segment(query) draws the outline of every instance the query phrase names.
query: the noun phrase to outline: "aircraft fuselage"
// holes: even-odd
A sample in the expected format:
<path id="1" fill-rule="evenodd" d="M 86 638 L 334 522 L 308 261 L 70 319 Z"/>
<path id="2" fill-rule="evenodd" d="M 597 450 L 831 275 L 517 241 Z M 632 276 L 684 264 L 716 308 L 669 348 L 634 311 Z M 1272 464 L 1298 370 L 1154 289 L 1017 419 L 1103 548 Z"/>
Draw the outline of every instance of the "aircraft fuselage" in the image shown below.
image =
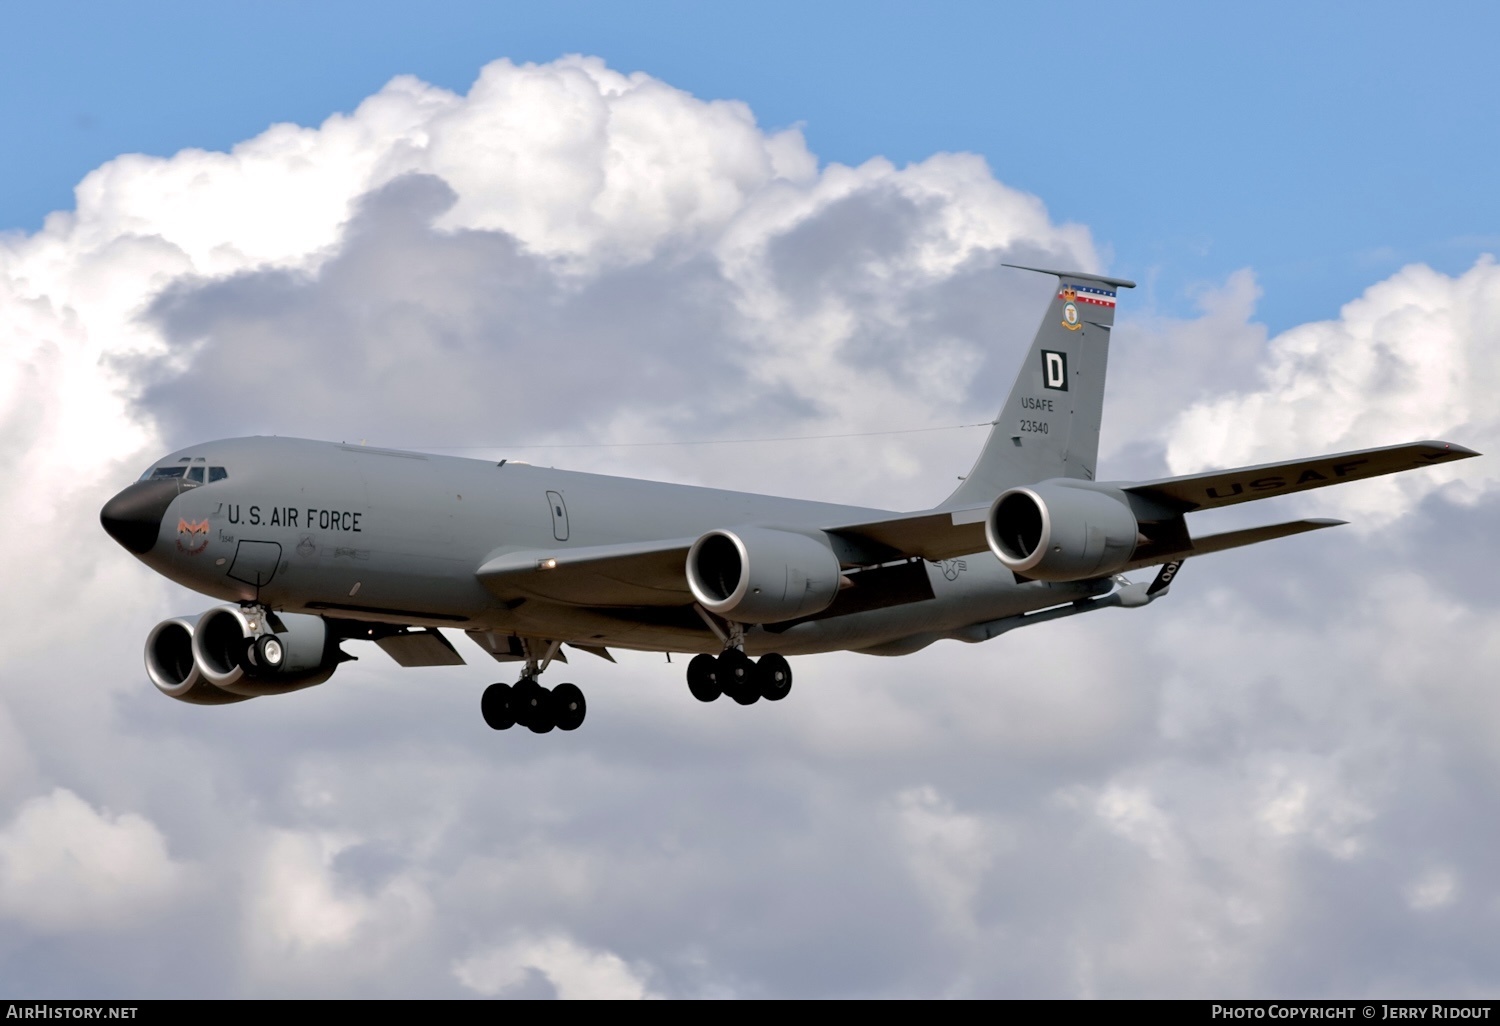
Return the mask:
<path id="1" fill-rule="evenodd" d="M 296 439 L 263 437 L 225 440 L 183 449 L 156 464 L 227 467 L 225 479 L 183 488 L 164 510 L 154 544 L 139 558 L 174 581 L 215 598 L 344 619 L 548 637 L 590 646 L 685 652 L 718 652 L 722 643 L 697 616 L 683 613 L 681 595 L 664 598 L 627 581 L 585 605 L 487 587 L 475 573 L 488 560 L 512 551 L 543 552 L 675 537 L 693 538 L 713 529 L 751 524 L 806 529 L 892 515 L 880 510 L 495 462 Z M 961 628 L 1098 594 L 1109 585 L 1019 583 L 988 551 L 941 562 L 916 561 L 932 594 L 924 601 L 806 620 L 781 629 L 751 628 L 745 635 L 746 651 L 796 654 L 845 649 L 913 650 Z"/>

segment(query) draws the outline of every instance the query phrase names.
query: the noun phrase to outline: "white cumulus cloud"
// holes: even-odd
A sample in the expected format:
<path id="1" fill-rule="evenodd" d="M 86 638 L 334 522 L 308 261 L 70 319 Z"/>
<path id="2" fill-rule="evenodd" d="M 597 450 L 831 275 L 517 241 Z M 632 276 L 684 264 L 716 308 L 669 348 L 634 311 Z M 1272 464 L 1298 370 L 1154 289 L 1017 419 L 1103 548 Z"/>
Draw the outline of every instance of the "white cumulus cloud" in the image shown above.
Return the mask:
<path id="1" fill-rule="evenodd" d="M 1179 416 L 1167 435 L 1167 457 L 1175 473 L 1252 464 L 1328 451 L 1340 451 L 1421 439 L 1447 439 L 1475 449 L 1493 451 L 1500 440 L 1500 415 L 1492 398 L 1500 388 L 1500 266 L 1487 256 L 1462 274 L 1450 277 L 1422 265 L 1410 265 L 1345 305 L 1337 320 L 1300 325 L 1270 340 L 1268 358 L 1254 386 L 1202 399 Z M 1445 485 L 1456 498 L 1471 500 L 1500 481 L 1491 461 L 1473 461 L 1396 476 L 1318 496 L 1329 507 L 1347 510 L 1371 523 L 1384 523 L 1408 511 L 1420 498 Z"/>
<path id="2" fill-rule="evenodd" d="M 9 823 L 0 830 L 0 916 L 41 932 L 105 929 L 137 924 L 183 893 L 193 883 L 193 868 L 170 858 L 164 836 L 151 821 L 137 814 L 99 811 L 70 790 L 61 788 L 23 803 Z"/>
<path id="3" fill-rule="evenodd" d="M 453 969 L 454 975 L 467 987 L 486 996 L 498 995 L 525 982 L 528 971 L 539 972 L 555 989 L 558 997 L 567 1000 L 639 1000 L 657 996 L 650 991 L 644 975 L 612 952 L 589 948 L 562 934 L 523 939 L 479 951 L 458 962 Z"/>

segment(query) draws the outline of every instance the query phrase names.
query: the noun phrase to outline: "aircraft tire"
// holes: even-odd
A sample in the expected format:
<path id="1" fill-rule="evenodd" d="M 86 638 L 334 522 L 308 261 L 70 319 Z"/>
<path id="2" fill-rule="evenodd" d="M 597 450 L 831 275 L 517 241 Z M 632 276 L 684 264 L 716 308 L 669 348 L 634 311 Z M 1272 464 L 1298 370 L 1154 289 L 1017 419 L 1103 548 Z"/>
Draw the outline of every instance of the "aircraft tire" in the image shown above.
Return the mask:
<path id="1" fill-rule="evenodd" d="M 481 698 L 481 712 L 486 723 L 492 730 L 507 730 L 516 723 L 512 702 L 512 686 L 502 683 L 495 683 L 486 688 Z"/>
<path id="2" fill-rule="evenodd" d="M 723 692 L 717 681 L 717 672 L 718 661 L 714 656 L 707 654 L 699 654 L 690 661 L 687 668 L 687 681 L 690 691 L 694 698 L 701 702 L 711 702 L 717 699 Z"/>
<path id="3" fill-rule="evenodd" d="M 792 687 L 792 672 L 788 662 L 781 654 L 771 653 L 760 658 L 757 663 L 755 674 L 761 697 L 769 701 L 779 701 L 787 696 Z"/>
<path id="4" fill-rule="evenodd" d="M 532 678 L 522 678 L 513 689 L 513 707 L 516 713 L 516 722 L 525 726 L 534 733 L 547 733 L 555 727 L 552 704 L 552 693 Z"/>
<path id="5" fill-rule="evenodd" d="M 283 643 L 273 633 L 257 637 L 252 644 L 253 663 L 256 668 L 263 672 L 274 672 L 279 669 L 285 658 L 285 649 Z"/>
<path id="6" fill-rule="evenodd" d="M 586 702 L 583 692 L 573 683 L 562 683 L 552 689 L 550 703 L 552 707 L 553 720 L 558 730 L 570 731 L 578 728 L 584 721 L 586 714 Z"/>
<path id="7" fill-rule="evenodd" d="M 761 697 L 754 661 L 739 649 L 731 649 L 720 655 L 717 666 L 717 676 L 724 693 L 730 696 L 736 703 L 746 706 L 753 704 Z"/>
<path id="8" fill-rule="evenodd" d="M 533 678 L 523 677 L 512 687 L 510 708 L 518 725 L 529 726 L 531 718 L 544 707 L 544 690 Z"/>

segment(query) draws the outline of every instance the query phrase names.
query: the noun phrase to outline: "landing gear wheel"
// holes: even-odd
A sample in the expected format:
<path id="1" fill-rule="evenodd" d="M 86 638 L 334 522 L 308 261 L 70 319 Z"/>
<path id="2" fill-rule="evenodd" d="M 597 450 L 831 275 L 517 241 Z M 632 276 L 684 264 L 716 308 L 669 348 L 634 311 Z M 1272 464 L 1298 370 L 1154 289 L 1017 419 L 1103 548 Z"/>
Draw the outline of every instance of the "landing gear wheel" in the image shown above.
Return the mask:
<path id="1" fill-rule="evenodd" d="M 486 688 L 481 698 L 481 711 L 486 724 L 494 730 L 505 730 L 514 725 L 516 720 L 512 706 L 513 689 L 509 684 L 495 683 Z"/>
<path id="2" fill-rule="evenodd" d="M 729 649 L 719 657 L 717 665 L 717 677 L 724 692 L 740 705 L 754 704 L 760 697 L 755 664 L 744 652 L 738 649 Z"/>
<path id="3" fill-rule="evenodd" d="M 253 643 L 253 662 L 261 672 L 275 672 L 280 669 L 285 659 L 285 648 L 281 640 L 272 634 L 259 636 Z"/>
<path id="4" fill-rule="evenodd" d="M 552 711 L 551 693 L 532 678 L 522 678 L 512 690 L 512 708 L 515 713 L 516 722 L 522 724 L 535 733 L 547 733 L 555 726 Z"/>
<path id="5" fill-rule="evenodd" d="M 711 702 L 717 699 L 723 691 L 717 680 L 718 661 L 713 655 L 699 654 L 690 661 L 687 668 L 687 681 L 692 696 L 701 702 Z"/>
<path id="6" fill-rule="evenodd" d="M 582 691 L 573 683 L 562 683 L 552 689 L 550 702 L 553 721 L 559 730 L 568 731 L 576 729 L 583 723 L 586 713 L 586 702 Z"/>
<path id="7" fill-rule="evenodd" d="M 772 653 L 761 657 L 756 666 L 760 696 L 769 701 L 778 701 L 786 697 L 792 687 L 792 673 L 788 661 L 780 654 Z"/>

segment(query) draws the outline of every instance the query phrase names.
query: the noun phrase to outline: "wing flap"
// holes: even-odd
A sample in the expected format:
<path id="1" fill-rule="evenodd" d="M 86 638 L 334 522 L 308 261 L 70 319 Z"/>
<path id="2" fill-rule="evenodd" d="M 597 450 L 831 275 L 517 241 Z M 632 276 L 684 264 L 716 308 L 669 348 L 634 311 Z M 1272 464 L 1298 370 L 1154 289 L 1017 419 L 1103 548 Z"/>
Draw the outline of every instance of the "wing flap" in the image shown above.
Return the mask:
<path id="1" fill-rule="evenodd" d="M 1133 559 L 1117 573 L 1208 554 L 1257 543 L 1345 524 L 1344 520 L 1313 518 L 1221 533 L 1192 539 L 1187 547 L 1174 547 L 1169 550 L 1155 551 L 1138 551 Z"/>
<path id="2" fill-rule="evenodd" d="M 938 561 L 982 551 L 987 548 L 983 522 L 989 506 L 983 505 L 934 512 L 930 511 L 897 516 L 877 522 L 833 527 L 826 530 L 850 545 L 856 563 L 871 565 L 911 556 Z"/>
<path id="3" fill-rule="evenodd" d="M 1179 513 L 1213 508 L 1388 474 L 1481 455 L 1465 447 L 1444 441 L 1422 441 L 1277 463 L 1183 476 L 1136 484 L 1119 484 L 1122 490 Z"/>
<path id="4" fill-rule="evenodd" d="M 405 630 L 375 638 L 375 643 L 402 667 L 424 667 L 454 665 L 464 665 L 465 661 L 443 634 L 435 629 L 420 630 Z"/>

